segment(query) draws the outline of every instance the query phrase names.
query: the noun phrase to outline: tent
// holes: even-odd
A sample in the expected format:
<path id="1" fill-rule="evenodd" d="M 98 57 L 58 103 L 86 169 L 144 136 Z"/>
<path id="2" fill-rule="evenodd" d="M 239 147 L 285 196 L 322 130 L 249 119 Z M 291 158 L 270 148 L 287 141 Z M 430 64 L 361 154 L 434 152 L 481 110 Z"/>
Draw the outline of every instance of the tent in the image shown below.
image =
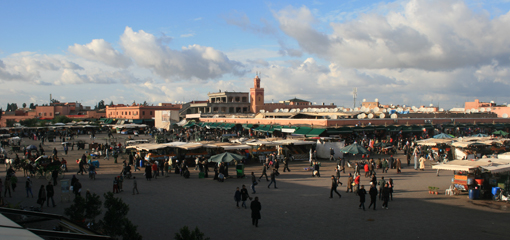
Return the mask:
<path id="1" fill-rule="evenodd" d="M 223 153 L 211 156 L 209 160 L 211 162 L 230 162 L 234 160 L 240 161 L 241 160 L 245 157 L 241 155 L 228 152 L 224 152 L 226 153 Z"/>
<path id="2" fill-rule="evenodd" d="M 368 154 L 368 150 L 367 150 L 362 146 L 357 143 L 354 143 L 350 145 L 340 149 L 343 153 L 360 154 Z"/>
<path id="3" fill-rule="evenodd" d="M 501 135 L 505 136 L 509 134 L 508 133 L 504 131 L 500 130 L 494 132 L 491 134 L 496 135 Z"/>
<path id="4" fill-rule="evenodd" d="M 453 138 L 452 136 L 444 133 L 439 133 L 441 134 L 438 134 L 432 137 L 435 139 L 446 139 Z"/>

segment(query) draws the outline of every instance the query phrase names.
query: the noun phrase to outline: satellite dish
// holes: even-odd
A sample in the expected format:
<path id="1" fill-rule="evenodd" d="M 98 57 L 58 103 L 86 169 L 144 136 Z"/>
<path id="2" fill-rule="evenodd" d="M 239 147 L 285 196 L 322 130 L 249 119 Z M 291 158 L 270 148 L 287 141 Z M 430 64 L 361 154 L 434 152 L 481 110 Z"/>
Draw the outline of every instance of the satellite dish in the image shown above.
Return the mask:
<path id="1" fill-rule="evenodd" d="M 466 112 L 464 113 L 470 114 L 472 112 L 470 111 L 472 110 L 468 109 L 464 111 Z"/>
<path id="2" fill-rule="evenodd" d="M 363 119 L 367 117 L 365 113 L 361 113 L 363 114 L 360 114 L 361 118 Z"/>
<path id="3" fill-rule="evenodd" d="M 338 108 L 334 108 L 334 112 L 338 112 L 340 109 Z"/>
<path id="4" fill-rule="evenodd" d="M 347 112 L 347 109 L 343 109 L 343 112 Z"/>
<path id="5" fill-rule="evenodd" d="M 351 112 L 353 112 L 353 109 L 348 110 Z"/>
<path id="6" fill-rule="evenodd" d="M 291 109 L 290 112 L 292 113 L 296 112 L 296 109 Z"/>
<path id="7" fill-rule="evenodd" d="M 363 113 L 366 109 L 365 105 L 364 107 L 363 105 L 360 109 L 360 111 L 363 111 Z"/>
<path id="8" fill-rule="evenodd" d="M 472 113 L 475 112 L 476 109 L 472 108 L 471 111 Z"/>
<path id="9" fill-rule="evenodd" d="M 284 109 L 284 112 L 287 113 L 289 112 L 289 109 Z"/>
<path id="10" fill-rule="evenodd" d="M 397 114 L 393 113 L 395 114 L 391 114 L 390 118 L 391 116 L 391 119 L 397 119 L 398 118 Z"/>
<path id="11" fill-rule="evenodd" d="M 379 112 L 380 111 L 379 107 L 375 107 L 373 110 L 375 111 L 373 112 Z"/>
<path id="12" fill-rule="evenodd" d="M 301 109 L 297 108 L 299 109 L 296 109 L 297 114 L 298 113 L 301 112 Z"/>
<path id="13" fill-rule="evenodd" d="M 396 108 L 398 109 L 396 110 L 400 112 L 404 110 L 403 109 L 402 107 L 398 107 L 400 108 Z"/>
<path id="14" fill-rule="evenodd" d="M 508 114 L 506 113 L 505 113 L 501 116 L 504 118 L 508 118 Z"/>
<path id="15" fill-rule="evenodd" d="M 380 113 L 382 114 L 379 114 L 379 118 L 381 118 L 381 119 L 385 118 L 385 114 L 384 113 Z"/>
<path id="16" fill-rule="evenodd" d="M 356 107 L 355 109 L 354 107 L 354 111 L 359 111 L 359 108 Z"/>
<path id="17" fill-rule="evenodd" d="M 278 111 L 279 113 L 279 109 L 274 109 L 273 112 L 277 113 Z"/>
<path id="18" fill-rule="evenodd" d="M 371 113 L 369 115 L 368 113 L 368 118 L 371 119 L 375 116 Z"/>
<path id="19" fill-rule="evenodd" d="M 383 109 L 382 112 L 385 113 L 388 111 L 385 109 Z"/>
<path id="20" fill-rule="evenodd" d="M 360 119 L 362 118 L 361 115 L 357 115 L 357 118 Z"/>
<path id="21" fill-rule="evenodd" d="M 302 112 L 308 112 L 308 109 L 304 108 L 303 110 L 302 108 Z"/>
<path id="22" fill-rule="evenodd" d="M 445 110 L 442 108 L 440 108 L 439 111 L 442 112 Z"/>
<path id="23" fill-rule="evenodd" d="M 479 111 L 480 110 L 476 109 L 475 108 L 474 113 L 478 113 Z"/>
<path id="24" fill-rule="evenodd" d="M 485 112 L 487 110 L 485 108 L 481 108 L 480 111 L 481 112 Z"/>

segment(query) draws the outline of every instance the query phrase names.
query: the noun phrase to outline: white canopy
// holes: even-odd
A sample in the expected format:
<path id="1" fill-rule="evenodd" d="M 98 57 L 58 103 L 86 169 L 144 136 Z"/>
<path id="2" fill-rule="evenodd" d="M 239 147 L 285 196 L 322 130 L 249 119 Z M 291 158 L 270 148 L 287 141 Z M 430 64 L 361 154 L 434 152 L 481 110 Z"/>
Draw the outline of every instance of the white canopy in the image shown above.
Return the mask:
<path id="1" fill-rule="evenodd" d="M 469 171 L 476 168 L 481 167 L 485 170 L 495 173 L 501 172 L 510 171 L 510 160 L 506 159 L 488 158 L 473 160 L 456 160 L 452 161 L 442 164 L 433 165 L 432 167 L 433 169 L 444 170 L 465 171 Z"/>

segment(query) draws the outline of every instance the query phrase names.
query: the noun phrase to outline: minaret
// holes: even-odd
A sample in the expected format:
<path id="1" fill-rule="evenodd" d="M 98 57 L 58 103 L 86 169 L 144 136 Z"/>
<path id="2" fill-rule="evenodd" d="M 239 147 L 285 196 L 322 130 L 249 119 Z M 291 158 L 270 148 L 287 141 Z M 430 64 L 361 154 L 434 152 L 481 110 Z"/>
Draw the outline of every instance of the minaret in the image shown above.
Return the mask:
<path id="1" fill-rule="evenodd" d="M 261 109 L 262 111 L 264 108 L 264 88 L 260 88 L 260 79 L 258 75 L 254 78 L 254 87 L 250 89 L 250 111 L 254 113 L 259 113 Z"/>

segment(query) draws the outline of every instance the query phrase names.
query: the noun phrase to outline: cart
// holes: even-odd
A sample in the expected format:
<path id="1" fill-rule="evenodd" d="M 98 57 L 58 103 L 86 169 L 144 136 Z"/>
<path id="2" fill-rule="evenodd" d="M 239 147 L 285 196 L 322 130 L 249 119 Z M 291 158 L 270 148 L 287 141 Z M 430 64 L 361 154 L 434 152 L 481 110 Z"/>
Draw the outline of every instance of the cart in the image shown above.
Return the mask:
<path id="1" fill-rule="evenodd" d="M 60 161 L 56 161 L 52 162 L 50 157 L 46 155 L 45 155 L 38 157 L 35 161 L 35 166 L 34 166 L 36 174 L 36 178 L 38 178 L 45 177 L 49 182 L 52 178 L 52 173 L 55 169 L 59 171 L 59 179 L 63 179 L 65 174 L 64 170 L 62 169 L 62 165 Z"/>

